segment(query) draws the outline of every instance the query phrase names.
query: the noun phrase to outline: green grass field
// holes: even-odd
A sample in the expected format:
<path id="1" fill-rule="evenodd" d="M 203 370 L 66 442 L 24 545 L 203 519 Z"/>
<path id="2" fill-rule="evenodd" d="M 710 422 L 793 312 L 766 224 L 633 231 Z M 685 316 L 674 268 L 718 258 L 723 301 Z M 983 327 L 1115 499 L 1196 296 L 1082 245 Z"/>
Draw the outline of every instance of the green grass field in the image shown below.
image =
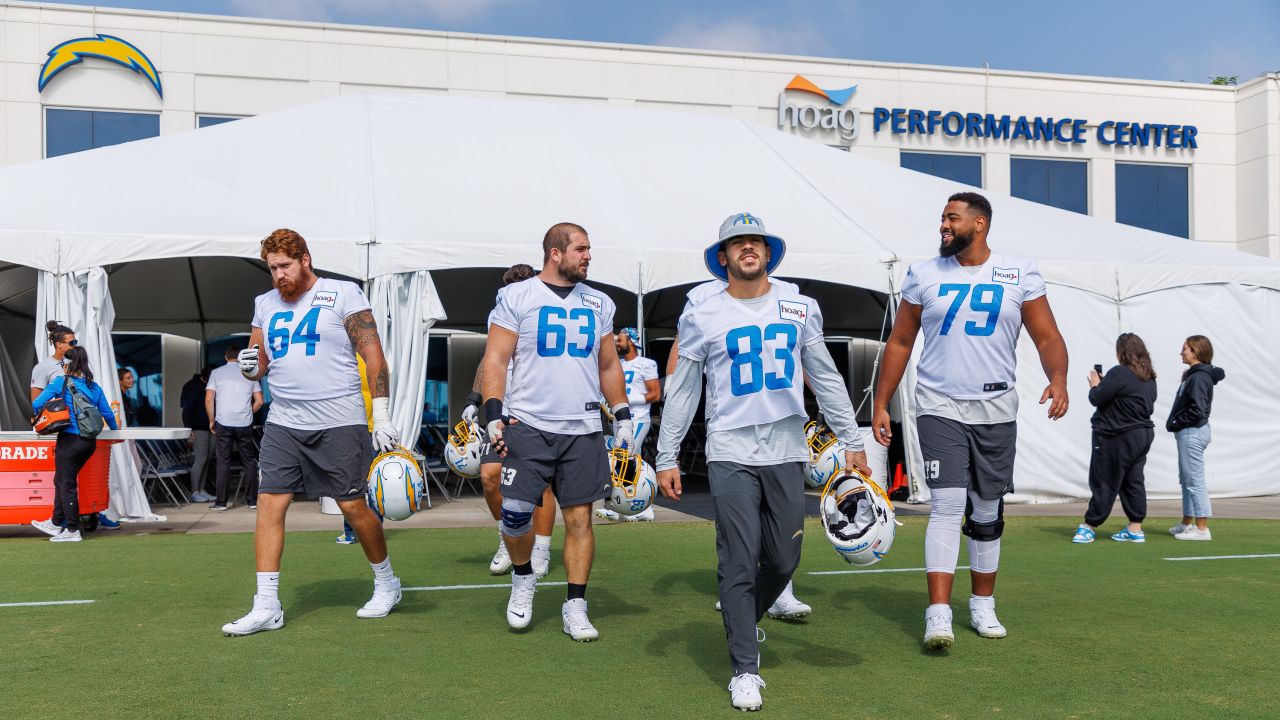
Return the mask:
<path id="1" fill-rule="evenodd" d="M 384 620 L 359 620 L 353 615 L 371 591 L 371 573 L 358 547 L 336 546 L 331 533 L 291 533 L 281 582 L 286 629 L 242 638 L 223 638 L 220 625 L 248 611 L 253 587 L 251 535 L 113 535 L 100 532 L 78 546 L 23 539 L 0 541 L 0 603 L 92 598 L 87 605 L 0 608 L 3 652 L 0 719 L 66 716 L 173 718 L 698 718 L 730 714 L 726 646 L 715 599 L 713 530 L 710 523 L 598 526 L 598 554 L 588 596 L 601 641 L 579 645 L 562 634 L 558 615 L 564 587 L 540 588 L 532 627 L 517 635 L 504 626 L 504 588 L 413 592 Z M 983 640 L 967 628 L 967 579 L 960 577 L 955 600 L 957 642 L 948 655 L 922 653 L 924 578 L 920 572 L 815 576 L 807 572 L 846 569 L 811 523 L 796 593 L 816 609 L 807 622 L 762 621 L 769 638 L 762 646 L 765 714 L 789 718 L 1280 718 L 1280 625 L 1276 621 L 1280 558 L 1171 562 L 1164 557 L 1280 552 L 1275 521 L 1217 520 L 1212 543 L 1181 543 L 1160 532 L 1168 523 L 1152 521 L 1147 544 L 1071 544 L 1072 519 L 1014 517 L 1005 536 L 997 610 L 1011 634 L 1004 640 Z M 406 586 L 502 583 L 485 570 L 496 541 L 492 529 L 388 530 L 393 563 Z M 909 516 L 883 569 L 921 567 L 924 518 Z M 550 581 L 564 581 L 558 536 Z"/>

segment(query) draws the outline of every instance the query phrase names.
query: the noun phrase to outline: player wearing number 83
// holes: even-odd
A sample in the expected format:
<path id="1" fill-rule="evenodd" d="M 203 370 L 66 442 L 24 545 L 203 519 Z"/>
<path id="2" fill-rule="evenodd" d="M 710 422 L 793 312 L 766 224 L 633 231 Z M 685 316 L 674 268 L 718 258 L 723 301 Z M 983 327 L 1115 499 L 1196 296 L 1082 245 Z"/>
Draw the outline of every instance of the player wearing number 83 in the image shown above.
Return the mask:
<path id="1" fill-rule="evenodd" d="M 657 467 L 660 489 L 669 497 L 678 501 L 682 491 L 676 456 L 697 408 L 704 373 L 707 387 L 707 465 L 716 521 L 719 593 L 733 676 L 729 688 L 734 708 L 756 711 L 761 705 L 757 624 L 784 589 L 799 563 L 804 521 L 803 463 L 807 458 L 803 388 L 806 377 L 832 429 L 849 450 L 845 461 L 869 474 L 847 389 L 824 343 L 821 312 L 815 300 L 768 279 L 786 252 L 783 240 L 766 232 L 762 219 L 742 212 L 723 221 L 717 241 L 705 251 L 708 270 L 729 285 L 716 292 L 691 298 L 678 322 L 680 360 L 666 390 L 667 397 L 658 445 Z"/>
<path id="2" fill-rule="evenodd" d="M 931 507 L 925 542 L 925 564 L 930 602 L 925 615 L 925 647 L 935 650 L 949 648 L 953 641 L 950 597 L 962 534 L 967 535 L 972 586 L 970 605 L 971 625 L 982 637 L 997 638 L 1007 635 L 995 614 L 994 589 L 1003 529 L 1003 495 L 1012 492 L 1018 398 L 1015 389 L 1016 344 L 1024 324 L 1034 342 L 1050 384 L 1041 395 L 1041 404 L 1052 400 L 1048 415 L 1054 421 L 1067 413 L 1067 350 L 1050 310 L 1044 281 L 1033 260 L 991 252 L 986 242 L 992 219 L 991 204 L 981 195 L 969 192 L 951 195 L 941 217 L 939 257 L 911 264 L 902 287 L 902 298 L 886 348 L 875 398 L 873 434 L 887 448 L 891 439 L 888 405 L 901 379 L 917 335 L 923 331 L 924 345 L 917 368 L 917 425 Z"/>

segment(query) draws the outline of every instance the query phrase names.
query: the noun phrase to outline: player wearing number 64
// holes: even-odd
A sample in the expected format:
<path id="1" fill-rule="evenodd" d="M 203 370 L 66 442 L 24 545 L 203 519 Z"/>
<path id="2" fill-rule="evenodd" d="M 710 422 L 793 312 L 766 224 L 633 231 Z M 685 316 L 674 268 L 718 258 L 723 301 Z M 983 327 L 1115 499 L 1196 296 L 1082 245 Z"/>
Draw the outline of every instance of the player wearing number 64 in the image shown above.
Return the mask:
<path id="1" fill-rule="evenodd" d="M 869 474 L 848 393 L 824 342 L 821 312 L 815 300 L 768 278 L 786 253 L 783 239 L 766 231 L 763 221 L 748 212 L 727 217 L 715 242 L 705 251 L 706 266 L 713 276 L 729 284 L 723 290 L 691 297 L 678 322 L 679 358 L 669 384 L 658 446 L 657 466 L 660 491 L 675 501 L 683 492 L 675 456 L 695 414 L 705 374 L 707 389 L 707 466 L 716 519 L 720 603 L 733 675 L 729 687 L 734 708 L 756 710 L 763 704 L 756 625 L 787 585 L 800 560 L 804 515 L 803 464 L 808 460 L 803 389 L 806 377 L 831 428 L 849 450 L 845 462 Z"/>

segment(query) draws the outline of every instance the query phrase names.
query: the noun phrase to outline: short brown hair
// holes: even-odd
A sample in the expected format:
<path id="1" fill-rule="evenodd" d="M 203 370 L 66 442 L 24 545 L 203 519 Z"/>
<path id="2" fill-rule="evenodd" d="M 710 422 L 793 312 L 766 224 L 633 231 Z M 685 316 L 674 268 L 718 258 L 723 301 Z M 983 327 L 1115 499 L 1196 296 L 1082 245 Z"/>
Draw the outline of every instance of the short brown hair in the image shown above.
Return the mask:
<path id="1" fill-rule="evenodd" d="M 502 276 L 502 282 L 506 285 L 526 280 L 532 277 L 536 274 L 531 265 L 520 263 L 511 266 Z"/>
<path id="2" fill-rule="evenodd" d="M 268 254 L 277 253 L 282 253 L 295 260 L 300 260 L 305 255 L 309 255 L 309 250 L 305 239 L 295 231 L 287 228 L 281 228 L 274 231 L 261 241 L 261 258 L 265 262 Z"/>
<path id="3" fill-rule="evenodd" d="M 544 264 L 550 259 L 550 253 L 552 249 L 557 249 L 562 252 L 569 246 L 572 234 L 576 232 L 587 236 L 587 232 L 582 226 L 568 222 L 560 222 L 550 227 L 544 236 L 542 245 L 544 252 L 543 260 Z"/>

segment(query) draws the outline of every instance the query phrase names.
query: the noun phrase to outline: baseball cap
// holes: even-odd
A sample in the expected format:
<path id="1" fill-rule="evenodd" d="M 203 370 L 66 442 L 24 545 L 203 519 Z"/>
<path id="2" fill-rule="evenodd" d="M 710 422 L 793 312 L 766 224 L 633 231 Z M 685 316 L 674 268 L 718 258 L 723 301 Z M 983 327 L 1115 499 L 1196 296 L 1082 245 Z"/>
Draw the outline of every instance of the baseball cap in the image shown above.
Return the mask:
<path id="1" fill-rule="evenodd" d="M 727 268 L 719 263 L 718 254 L 722 243 L 734 237 L 745 235 L 758 235 L 764 238 L 770 250 L 770 256 L 766 269 L 766 274 L 771 274 L 782 260 L 786 250 L 785 241 L 780 237 L 767 233 L 762 219 L 749 213 L 737 213 L 726 218 L 720 227 L 718 240 L 706 249 L 704 256 L 705 264 L 712 275 L 723 281 L 728 281 Z"/>

